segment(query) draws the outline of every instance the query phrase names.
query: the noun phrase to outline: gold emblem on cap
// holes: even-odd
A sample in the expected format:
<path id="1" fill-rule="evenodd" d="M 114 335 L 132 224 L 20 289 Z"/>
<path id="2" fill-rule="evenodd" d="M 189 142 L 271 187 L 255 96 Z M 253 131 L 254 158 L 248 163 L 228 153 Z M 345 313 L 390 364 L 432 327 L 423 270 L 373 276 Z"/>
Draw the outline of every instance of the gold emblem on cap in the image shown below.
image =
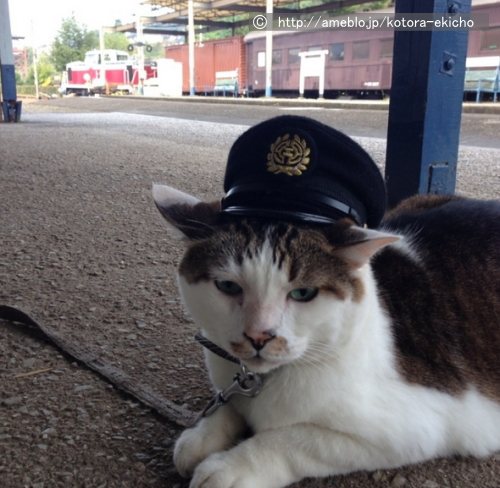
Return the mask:
<path id="1" fill-rule="evenodd" d="M 291 137 L 288 133 L 278 137 L 274 143 L 270 147 L 270 151 L 267 156 L 267 170 L 274 174 L 278 174 L 282 173 L 291 176 L 298 176 L 303 174 L 308 168 L 310 161 L 310 148 L 308 147 L 305 139 L 301 138 L 296 134 Z"/>

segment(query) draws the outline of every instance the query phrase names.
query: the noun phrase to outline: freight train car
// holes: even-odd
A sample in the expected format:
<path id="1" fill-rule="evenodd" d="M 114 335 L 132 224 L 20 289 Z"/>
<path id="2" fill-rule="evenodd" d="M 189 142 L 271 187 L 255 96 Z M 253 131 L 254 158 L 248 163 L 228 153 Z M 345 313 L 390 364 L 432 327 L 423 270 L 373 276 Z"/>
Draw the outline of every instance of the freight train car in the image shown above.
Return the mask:
<path id="1" fill-rule="evenodd" d="M 481 5 L 474 5 L 476 0 L 473 0 L 473 13 L 480 13 L 485 15 L 488 20 L 488 27 L 478 30 L 472 30 L 469 32 L 468 47 L 468 57 L 475 57 L 500 55 L 500 2 L 488 3 L 484 0 Z"/>
<path id="2" fill-rule="evenodd" d="M 195 89 L 196 93 L 205 94 L 213 93 L 216 86 L 217 73 L 223 73 L 234 72 L 236 76 L 235 82 L 237 85 L 237 94 L 243 94 L 244 90 L 247 85 L 246 72 L 247 63 L 246 58 L 246 47 L 242 36 L 227 38 L 202 42 L 195 44 Z M 180 45 L 167 46 L 165 49 L 165 57 L 183 63 L 183 93 L 189 93 L 189 63 L 188 46 L 184 44 Z"/>
<path id="3" fill-rule="evenodd" d="M 378 97 L 390 92 L 394 40 L 392 31 L 334 30 L 323 29 L 309 32 L 273 32 L 272 70 L 272 88 L 274 96 L 299 96 L 300 52 L 322 50 L 327 50 L 325 70 L 325 97 L 334 98 L 340 95 L 351 95 L 361 97 Z M 196 93 L 213 95 L 216 84 L 216 72 L 238 71 L 238 91 L 239 95 L 262 96 L 265 92 L 265 32 L 259 31 L 250 33 L 243 38 L 237 37 L 206 42 L 196 47 Z M 483 57 L 500 55 L 500 2 L 489 2 L 485 0 L 478 0 L 473 6 L 473 12 L 487 14 L 489 26 L 480 30 L 471 30 L 469 34 L 468 57 Z M 189 93 L 188 76 L 188 45 L 166 47 L 166 56 L 182 62 L 184 71 L 184 92 Z M 306 79 L 305 96 L 318 96 L 318 81 L 314 78 Z"/>
<path id="4" fill-rule="evenodd" d="M 325 96 L 336 96 L 342 93 L 355 94 L 362 97 L 374 94 L 382 94 L 390 90 L 392 66 L 393 38 L 392 32 L 362 31 L 319 30 L 311 32 L 287 33 L 276 33 L 273 37 L 272 68 L 272 85 L 274 94 L 297 96 L 299 87 L 300 52 L 323 50 L 328 51 L 325 67 Z M 248 34 L 245 39 L 248 59 L 247 70 L 249 93 L 259 97 L 265 91 L 265 37 L 260 32 Z M 311 94 L 318 91 L 318 78 L 305 78 L 305 94 Z"/>
<path id="5" fill-rule="evenodd" d="M 298 96 L 300 63 L 299 52 L 318 50 L 328 50 L 325 68 L 325 97 L 335 97 L 341 94 L 368 97 L 382 96 L 390 91 L 392 72 L 392 64 L 394 36 L 392 31 L 335 30 L 322 29 L 308 32 L 277 32 L 273 34 L 272 73 L 272 86 L 274 95 Z M 473 12 L 487 15 L 489 25 L 485 29 L 469 31 L 468 57 L 480 57 L 500 54 L 500 2 L 473 6 Z M 263 96 L 265 88 L 265 33 L 260 31 L 248 34 L 245 38 L 247 49 L 247 66 L 248 92 L 256 96 Z M 317 96 L 318 90 L 318 78 L 306 78 L 306 95 Z"/>

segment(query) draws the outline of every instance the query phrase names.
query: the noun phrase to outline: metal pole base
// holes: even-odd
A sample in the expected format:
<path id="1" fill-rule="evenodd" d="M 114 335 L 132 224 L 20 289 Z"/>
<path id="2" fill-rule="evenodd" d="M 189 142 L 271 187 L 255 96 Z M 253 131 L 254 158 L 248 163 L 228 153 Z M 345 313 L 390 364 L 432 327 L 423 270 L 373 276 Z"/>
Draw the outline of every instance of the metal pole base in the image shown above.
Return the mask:
<path id="1" fill-rule="evenodd" d="M 21 117 L 22 102 L 14 100 L 2 101 L 2 106 L 3 122 L 19 122 Z"/>

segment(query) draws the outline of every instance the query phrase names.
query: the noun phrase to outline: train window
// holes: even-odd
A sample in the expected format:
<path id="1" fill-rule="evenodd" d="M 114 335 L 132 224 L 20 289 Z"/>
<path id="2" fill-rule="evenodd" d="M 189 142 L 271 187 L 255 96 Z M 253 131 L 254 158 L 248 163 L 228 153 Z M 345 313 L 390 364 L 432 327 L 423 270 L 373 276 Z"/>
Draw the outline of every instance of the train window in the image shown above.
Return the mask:
<path id="1" fill-rule="evenodd" d="M 273 65 L 277 65 L 282 63 L 282 50 L 280 49 L 276 49 L 278 50 L 273 50 L 272 55 L 272 63 Z"/>
<path id="2" fill-rule="evenodd" d="M 97 52 L 93 52 L 91 53 L 86 53 L 85 58 L 85 62 L 89 64 L 100 64 L 100 54 L 96 53 Z"/>
<path id="3" fill-rule="evenodd" d="M 481 45 L 480 50 L 495 50 L 500 49 L 500 27 L 494 27 L 496 28 L 489 29 L 482 32 L 481 41 Z"/>
<path id="4" fill-rule="evenodd" d="M 266 60 L 265 51 L 261 51 L 257 53 L 257 67 L 259 67 L 261 68 L 266 66 Z"/>
<path id="5" fill-rule="evenodd" d="M 391 57 L 393 56 L 393 52 L 394 42 L 393 38 L 390 38 L 386 39 L 382 39 L 380 42 L 380 57 L 383 58 Z"/>
<path id="6" fill-rule="evenodd" d="M 353 60 L 368 59 L 369 57 L 369 41 L 356 41 L 358 42 L 353 42 L 353 48 L 352 56 Z"/>
<path id="7" fill-rule="evenodd" d="M 308 46 L 308 51 L 311 51 L 322 50 L 322 46 L 310 46 L 309 48 Z"/>
<path id="8" fill-rule="evenodd" d="M 288 64 L 295 64 L 300 62 L 300 55 L 299 57 L 300 48 L 292 48 L 288 49 Z"/>
<path id="9" fill-rule="evenodd" d="M 329 56 L 331 60 L 340 61 L 344 60 L 344 43 L 336 43 L 330 45 L 329 54 Z"/>
<path id="10" fill-rule="evenodd" d="M 273 65 L 282 63 L 282 50 L 276 49 L 278 50 L 273 50 L 272 55 L 272 63 Z M 265 67 L 266 65 L 266 55 L 265 51 L 261 51 L 257 53 L 257 66 L 260 67 Z"/>

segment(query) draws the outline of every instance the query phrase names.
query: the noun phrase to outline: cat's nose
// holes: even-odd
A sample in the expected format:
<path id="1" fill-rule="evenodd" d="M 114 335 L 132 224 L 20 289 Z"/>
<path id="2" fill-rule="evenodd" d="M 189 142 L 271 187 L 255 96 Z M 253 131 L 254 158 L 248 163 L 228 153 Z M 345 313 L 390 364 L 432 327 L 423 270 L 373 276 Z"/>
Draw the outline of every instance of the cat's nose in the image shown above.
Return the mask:
<path id="1" fill-rule="evenodd" d="M 249 340 L 256 351 L 259 351 L 265 347 L 265 345 L 276 337 L 276 335 L 273 330 L 268 330 L 264 331 L 259 331 L 248 333 L 244 331 L 243 336 Z"/>

